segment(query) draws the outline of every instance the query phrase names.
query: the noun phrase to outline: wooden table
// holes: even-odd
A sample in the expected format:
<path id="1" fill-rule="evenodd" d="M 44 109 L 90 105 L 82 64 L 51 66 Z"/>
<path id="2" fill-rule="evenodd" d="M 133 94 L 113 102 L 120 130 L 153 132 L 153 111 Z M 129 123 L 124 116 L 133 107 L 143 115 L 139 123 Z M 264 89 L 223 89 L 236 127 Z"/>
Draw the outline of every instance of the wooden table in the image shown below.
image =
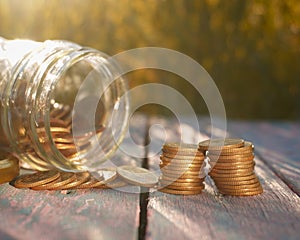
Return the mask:
<path id="1" fill-rule="evenodd" d="M 251 197 L 239 197 L 223 196 L 218 193 L 211 181 L 207 179 L 205 189 L 202 194 L 191 196 L 183 196 L 171 195 L 151 190 L 150 193 L 139 193 L 139 188 L 129 189 L 138 193 L 128 193 L 119 191 L 94 189 L 90 190 L 55 191 L 38 191 L 17 189 L 7 184 L 0 185 L 0 239 L 138 239 L 300 239 L 300 152 L 300 124 L 292 122 L 263 122 L 229 121 L 228 126 L 229 135 L 243 138 L 251 141 L 255 144 L 256 162 L 255 170 L 264 188 L 264 193 L 260 195 Z M 176 121 L 162 118 L 149 118 L 139 115 L 132 119 L 130 131 L 134 141 L 140 145 L 136 150 L 142 157 L 132 158 L 128 157 L 120 150 L 112 160 L 115 165 L 128 164 L 133 164 L 154 170 L 158 168 L 159 158 L 157 154 L 153 156 L 154 150 L 161 146 L 164 141 L 179 141 L 181 136 L 184 141 L 197 143 L 209 136 L 210 123 L 208 118 L 199 118 L 200 132 L 195 131 L 195 127 L 190 124 L 189 117 L 179 125 Z M 158 124 L 163 127 L 151 127 L 150 136 L 146 133 L 152 124 Z"/>

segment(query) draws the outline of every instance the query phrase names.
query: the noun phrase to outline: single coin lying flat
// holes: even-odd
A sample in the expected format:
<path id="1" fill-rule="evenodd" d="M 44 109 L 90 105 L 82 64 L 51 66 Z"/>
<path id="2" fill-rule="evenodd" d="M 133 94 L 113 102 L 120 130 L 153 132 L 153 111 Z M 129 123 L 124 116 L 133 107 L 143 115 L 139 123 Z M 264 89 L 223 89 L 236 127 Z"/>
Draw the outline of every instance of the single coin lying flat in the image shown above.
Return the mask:
<path id="1" fill-rule="evenodd" d="M 126 181 L 134 185 L 146 187 L 154 187 L 158 182 L 158 177 L 150 171 L 146 169 L 138 167 L 126 165 L 120 167 L 118 167 L 117 170 L 118 175 Z"/>

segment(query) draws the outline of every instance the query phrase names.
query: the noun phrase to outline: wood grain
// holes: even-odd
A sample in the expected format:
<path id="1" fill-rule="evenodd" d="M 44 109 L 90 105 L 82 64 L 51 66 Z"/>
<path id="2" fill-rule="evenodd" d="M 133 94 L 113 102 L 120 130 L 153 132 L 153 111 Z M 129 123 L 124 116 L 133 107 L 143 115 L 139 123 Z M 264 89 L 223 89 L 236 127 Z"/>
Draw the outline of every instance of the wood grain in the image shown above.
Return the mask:
<path id="1" fill-rule="evenodd" d="M 83 239 L 136 239 L 138 235 L 139 215 L 139 194 L 126 193 L 126 191 L 131 191 L 140 192 L 139 188 L 129 189 L 126 188 L 121 191 L 96 189 L 90 190 L 54 191 L 35 191 L 31 190 L 17 189 L 7 184 L 0 185 L 0 211 L 1 215 L 0 228 L 0 239 Z M 137 115 L 133 117 L 131 121 L 131 131 L 137 144 L 143 145 L 146 127 L 146 122 L 144 116 Z M 141 159 L 126 157 L 124 153 L 120 149 L 108 165 L 113 165 L 130 164 L 140 166 Z M 129 139 L 124 139 L 124 144 L 128 143 Z M 143 154 L 144 148 L 140 147 L 141 154 Z"/>
<path id="2" fill-rule="evenodd" d="M 292 191 L 288 187 L 277 175 L 256 156 L 256 172 L 264 188 L 264 193 L 260 195 L 251 197 L 235 197 L 219 195 L 211 180 L 206 181 L 206 190 L 201 194 L 193 196 L 179 196 L 166 194 L 159 192 L 153 192 L 149 201 L 148 212 L 148 217 L 147 239 L 296 239 L 299 237 L 300 219 L 300 201 L 298 196 Z M 173 122 L 169 123 L 165 122 L 167 129 L 178 138 L 180 138 L 178 129 L 179 125 Z M 193 142 L 195 138 L 199 133 L 191 131 L 189 141 Z M 158 161 L 155 156 L 150 159 L 151 162 Z M 184 137 L 188 140 L 188 135 Z"/>

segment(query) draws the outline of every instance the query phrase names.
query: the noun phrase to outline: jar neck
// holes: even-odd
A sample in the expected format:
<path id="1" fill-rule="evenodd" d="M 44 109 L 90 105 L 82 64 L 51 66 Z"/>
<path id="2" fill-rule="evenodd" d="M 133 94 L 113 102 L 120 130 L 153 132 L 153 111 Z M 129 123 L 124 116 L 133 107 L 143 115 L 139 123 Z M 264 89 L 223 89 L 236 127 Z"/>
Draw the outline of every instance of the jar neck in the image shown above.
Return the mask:
<path id="1" fill-rule="evenodd" d="M 2 114 L 2 125 L 12 147 L 16 153 L 37 169 L 42 170 L 53 166 L 60 169 L 69 171 L 86 170 L 91 166 L 98 165 L 109 157 L 115 149 L 119 140 L 117 142 L 112 139 L 106 142 L 102 142 L 102 147 L 106 151 L 101 151 L 97 150 L 99 136 L 97 132 L 91 139 L 98 140 L 96 141 L 89 141 L 89 148 L 85 151 L 81 151 L 71 160 L 59 149 L 56 140 L 58 135 L 52 132 L 58 129 L 52 126 L 53 119 L 51 113 L 62 107 L 71 107 L 75 100 L 75 97 L 85 78 L 90 76 L 90 72 L 96 72 L 98 82 L 103 89 L 109 88 L 110 81 L 119 72 L 112 63 L 107 61 L 107 56 L 100 52 L 92 49 L 83 48 L 80 46 L 69 42 L 59 41 L 47 41 L 43 43 L 38 43 L 28 51 L 17 61 L 10 61 L 13 66 L 11 72 L 10 80 L 6 82 L 3 92 L 2 101 L 3 105 Z M 110 104 L 106 110 L 112 112 L 115 104 L 126 87 L 124 80 L 120 79 L 117 84 L 105 92 L 104 100 L 106 105 Z M 65 127 L 71 136 L 72 124 Z M 108 140 L 111 133 L 109 128 L 106 133 L 100 133 L 106 135 Z M 95 153 L 100 154 L 96 160 L 90 157 Z M 124 122 L 126 122 L 127 115 L 123 113 Z M 78 144 L 74 142 L 75 150 L 78 150 Z M 124 106 L 128 104 L 128 100 L 125 99 Z M 109 103 L 109 98 L 111 98 L 112 103 Z M 69 112 L 69 119 L 71 116 L 71 112 Z M 125 127 L 120 125 L 120 129 Z M 59 122 L 59 119 L 54 120 Z"/>

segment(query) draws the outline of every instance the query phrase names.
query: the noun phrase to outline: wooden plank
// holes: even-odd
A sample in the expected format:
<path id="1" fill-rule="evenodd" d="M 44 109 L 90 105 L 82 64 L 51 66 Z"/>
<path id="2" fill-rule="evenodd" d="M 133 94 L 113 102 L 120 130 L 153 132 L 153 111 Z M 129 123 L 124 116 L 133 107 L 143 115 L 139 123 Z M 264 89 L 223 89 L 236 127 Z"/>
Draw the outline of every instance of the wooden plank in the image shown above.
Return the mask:
<path id="1" fill-rule="evenodd" d="M 300 136 L 300 123 L 292 122 L 253 122 L 229 121 L 228 126 L 229 132 L 237 136 L 241 136 L 253 142 L 256 147 L 256 151 L 267 165 L 296 193 L 300 196 Z"/>
<path id="2" fill-rule="evenodd" d="M 264 189 L 264 193 L 260 195 L 251 197 L 235 197 L 219 195 L 214 187 L 213 182 L 208 180 L 206 182 L 206 188 L 202 194 L 191 196 L 179 196 L 166 194 L 159 192 L 155 192 L 151 193 L 148 208 L 148 216 L 147 239 L 296 239 L 299 237 L 300 219 L 300 200 L 298 196 L 288 188 L 284 182 L 256 156 L 256 172 L 261 182 Z M 166 123 L 166 126 L 173 126 L 169 129 L 175 136 L 178 131 L 178 125 L 171 123 Z M 193 142 L 197 133 L 190 132 L 190 141 Z M 153 157 L 150 161 L 154 165 L 158 160 Z M 188 135 L 184 137 L 188 140 Z"/>
<path id="3" fill-rule="evenodd" d="M 99 189 L 87 190 L 57 191 L 38 191 L 19 189 L 14 188 L 8 184 L 0 185 L 0 210 L 2 219 L 0 222 L 0 239 L 98 239 L 136 239 L 138 235 L 139 215 L 139 194 L 133 194 L 112 190 L 103 190 Z M 146 126 L 146 121 L 144 117 L 139 115 L 133 117 L 131 127 L 135 140 L 138 144 L 143 145 Z M 140 165 L 141 161 L 139 158 L 134 159 L 126 157 L 122 150 L 113 159 L 111 165 L 131 164 Z M 139 189 L 133 189 L 133 191 L 139 192 Z M 124 144 L 130 140 L 125 139 Z"/>
<path id="4" fill-rule="evenodd" d="M 16 239 L 92 239 L 123 239 L 123 237 L 135 240 L 136 236 L 138 209 L 138 195 L 128 194 L 122 192 L 111 190 L 102 190 L 98 189 L 92 190 L 57 191 L 38 191 L 16 189 L 6 184 L 0 187 L 0 206 L 1 216 L 6 218 L 0 222 L 0 231 Z"/>

